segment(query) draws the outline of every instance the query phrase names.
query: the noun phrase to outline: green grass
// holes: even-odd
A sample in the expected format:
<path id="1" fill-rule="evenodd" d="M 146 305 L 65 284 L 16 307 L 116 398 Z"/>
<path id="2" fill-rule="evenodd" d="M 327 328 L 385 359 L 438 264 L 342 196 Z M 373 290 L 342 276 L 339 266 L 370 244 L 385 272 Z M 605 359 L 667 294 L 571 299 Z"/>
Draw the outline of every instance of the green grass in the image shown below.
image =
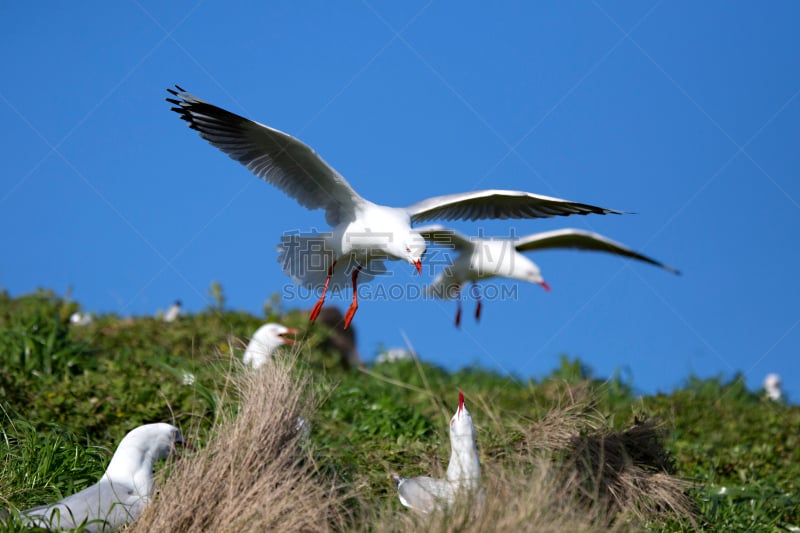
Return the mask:
<path id="1" fill-rule="evenodd" d="M 704 531 L 786 531 L 800 522 L 800 408 L 766 401 L 755 391 L 747 391 L 740 376 L 702 380 L 689 376 L 684 386 L 668 394 L 636 398 L 631 383 L 613 375 L 609 380 L 596 376 L 583 362 L 563 357 L 561 366 L 540 380 L 513 379 L 476 367 L 450 373 L 431 364 L 410 362 L 377 365 L 364 371 L 339 369 L 336 356 L 317 349 L 326 332 L 309 326 L 305 312 L 284 312 L 272 301 L 261 317 L 223 310 L 221 296 L 215 307 L 168 325 L 151 317 L 126 320 L 110 315 L 97 317 L 89 327 L 70 327 L 68 316 L 79 307 L 46 291 L 14 298 L 0 292 L 0 451 L 4 458 L 0 475 L 0 498 L 6 508 L 25 508 L 60 498 L 94 483 L 101 475 L 116 444 L 128 430 L 142 423 L 166 420 L 205 436 L 221 409 L 237 410 L 236 396 L 227 380 L 235 359 L 241 358 L 242 344 L 263 321 L 276 320 L 307 333 L 298 371 L 308 375 L 320 404 L 310 423 L 319 472 L 334 474 L 356 498 L 380 509 L 400 507 L 389 474 L 429 474 L 446 463 L 449 453 L 446 427 L 459 389 L 466 393 L 477 428 L 481 457 L 499 458 L 527 443 L 523 428 L 542 420 L 570 395 L 591 398 L 592 407 L 610 428 L 623 429 L 642 419 L 662 420 L 676 476 L 694 483 L 690 493 L 697 510 L 697 529 Z M 645 526 L 652 531 L 688 531 L 696 528 L 674 518 L 653 518 Z M 25 529 L 13 519 L 0 525 L 11 531 Z M 194 384 L 184 384 L 185 372 L 195 376 Z"/>

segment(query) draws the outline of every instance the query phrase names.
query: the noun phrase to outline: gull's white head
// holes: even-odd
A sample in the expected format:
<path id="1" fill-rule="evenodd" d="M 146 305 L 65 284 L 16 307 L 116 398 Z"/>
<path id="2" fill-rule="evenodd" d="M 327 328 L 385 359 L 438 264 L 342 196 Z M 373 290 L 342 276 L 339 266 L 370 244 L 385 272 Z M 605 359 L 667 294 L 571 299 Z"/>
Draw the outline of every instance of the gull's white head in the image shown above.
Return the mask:
<path id="1" fill-rule="evenodd" d="M 426 250 L 426 243 L 423 237 L 418 233 L 412 230 L 399 239 L 388 243 L 386 251 L 393 256 L 406 261 L 415 267 L 418 273 L 422 274 L 421 260 Z"/>
<path id="2" fill-rule="evenodd" d="M 127 433 L 120 443 L 115 454 L 128 449 L 135 450 L 140 450 L 153 457 L 153 459 L 162 459 L 168 457 L 176 444 L 181 445 L 185 444 L 182 434 L 178 428 L 168 423 L 153 423 L 140 426 Z"/>
<path id="3" fill-rule="evenodd" d="M 295 345 L 295 340 L 286 336 L 297 334 L 297 330 L 289 328 L 277 323 L 269 323 L 262 326 L 256 331 L 247 347 L 243 357 L 243 361 L 245 365 L 250 365 L 254 368 L 258 368 L 268 361 L 273 351 L 279 346 L 285 344 Z"/>
<path id="4" fill-rule="evenodd" d="M 156 460 L 167 458 L 177 445 L 187 445 L 179 429 L 171 424 L 163 423 L 154 423 L 140 426 L 127 433 L 118 446 L 106 471 L 105 477 L 112 481 L 132 482 L 140 494 L 149 495 L 152 491 L 152 472 L 153 464 Z"/>
<path id="5" fill-rule="evenodd" d="M 455 443 L 454 439 L 469 439 L 470 442 L 474 441 L 474 425 L 470 414 L 465 405 L 463 392 L 459 392 L 459 398 L 457 410 L 450 421 L 450 433 L 451 441 L 455 448 Z"/>
<path id="6" fill-rule="evenodd" d="M 537 264 L 521 254 L 515 252 L 513 265 L 512 278 L 540 285 L 542 287 L 549 292 L 550 288 L 549 284 L 545 281 Z"/>
<path id="7" fill-rule="evenodd" d="M 763 385 L 766 391 L 767 397 L 775 401 L 781 400 L 783 395 L 781 387 L 782 385 L 781 379 L 779 375 L 775 373 L 770 373 L 765 377 Z"/>

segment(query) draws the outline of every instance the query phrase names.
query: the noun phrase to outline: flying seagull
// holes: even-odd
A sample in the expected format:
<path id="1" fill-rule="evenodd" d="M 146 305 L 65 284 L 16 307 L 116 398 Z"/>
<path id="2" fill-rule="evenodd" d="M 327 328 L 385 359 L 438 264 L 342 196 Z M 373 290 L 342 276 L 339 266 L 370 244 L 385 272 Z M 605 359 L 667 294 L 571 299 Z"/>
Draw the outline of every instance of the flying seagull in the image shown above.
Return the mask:
<path id="1" fill-rule="evenodd" d="M 459 254 L 437 277 L 426 291 L 433 296 L 444 299 L 457 298 L 457 307 L 455 325 L 460 326 L 461 313 L 460 292 L 464 284 L 497 277 L 508 278 L 538 284 L 548 292 L 551 288 L 542 277 L 539 267 L 521 253 L 545 249 L 564 248 L 605 252 L 643 261 L 662 268 L 674 274 L 679 274 L 678 270 L 639 253 L 600 234 L 579 229 L 570 228 L 538 233 L 518 238 L 500 238 L 468 237 L 438 224 L 416 229 L 429 242 L 453 249 Z M 478 298 L 475 314 L 476 321 L 480 318 L 482 303 Z"/>
<path id="2" fill-rule="evenodd" d="M 322 293 L 310 314 L 312 323 L 317 318 L 332 280 L 334 287 L 346 287 L 348 275 L 353 291 L 352 302 L 345 316 L 345 329 L 349 325 L 357 309 L 357 278 L 361 272 L 370 276 L 385 272 L 384 260 L 405 260 L 421 272 L 421 259 L 426 249 L 425 240 L 412 228 L 412 224 L 430 220 L 540 218 L 578 214 L 621 214 L 614 210 L 520 191 L 483 190 L 432 197 L 406 207 L 392 207 L 375 204 L 360 196 L 342 176 L 322 159 L 313 149 L 291 135 L 235 114 L 197 98 L 176 85 L 166 100 L 173 105 L 172 109 L 208 142 L 244 165 L 257 176 L 272 184 L 308 209 L 324 209 L 327 223 L 333 227 L 330 232 L 310 235 L 285 235 L 279 247 L 279 256 L 284 272 L 300 284 L 313 289 L 322 289 Z"/>
<path id="3" fill-rule="evenodd" d="M 58 502 L 26 510 L 20 514 L 31 527 L 74 529 L 83 525 L 82 531 L 93 532 L 113 530 L 129 523 L 139 517 L 152 497 L 154 487 L 153 476 L 153 465 L 156 460 L 166 458 L 177 444 L 185 444 L 179 429 L 172 425 L 164 423 L 141 425 L 127 433 L 118 446 L 102 478 L 95 484 Z"/>

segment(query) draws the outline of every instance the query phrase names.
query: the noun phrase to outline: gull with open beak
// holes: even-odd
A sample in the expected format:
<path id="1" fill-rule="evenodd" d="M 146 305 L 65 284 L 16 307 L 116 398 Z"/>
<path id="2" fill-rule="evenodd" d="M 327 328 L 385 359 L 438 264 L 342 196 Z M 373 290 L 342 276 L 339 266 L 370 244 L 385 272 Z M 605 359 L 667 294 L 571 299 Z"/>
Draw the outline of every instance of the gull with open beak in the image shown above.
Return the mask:
<path id="1" fill-rule="evenodd" d="M 451 455 L 445 479 L 438 479 L 425 476 L 410 478 L 393 476 L 398 488 L 400 502 L 405 506 L 428 514 L 435 509 L 452 505 L 459 496 L 467 496 L 476 490 L 480 476 L 480 463 L 477 450 L 474 425 L 471 417 L 465 405 L 463 392 L 459 392 L 458 408 L 450 421 L 450 429 Z"/>
<path id="2" fill-rule="evenodd" d="M 286 335 L 296 335 L 298 330 L 286 327 L 277 323 L 267 323 L 258 328 L 251 339 L 247 347 L 243 356 L 243 363 L 257 369 L 268 362 L 274 350 L 284 344 L 294 345 L 296 341 Z"/>

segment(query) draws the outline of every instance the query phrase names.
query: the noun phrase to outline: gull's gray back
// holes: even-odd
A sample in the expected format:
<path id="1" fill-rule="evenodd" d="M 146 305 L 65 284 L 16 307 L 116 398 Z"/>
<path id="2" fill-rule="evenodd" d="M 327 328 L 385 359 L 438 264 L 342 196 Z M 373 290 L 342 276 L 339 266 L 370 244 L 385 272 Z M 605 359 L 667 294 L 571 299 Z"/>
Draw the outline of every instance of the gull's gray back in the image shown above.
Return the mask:
<path id="1" fill-rule="evenodd" d="M 22 514 L 34 525 L 41 527 L 72 529 L 84 524 L 84 531 L 95 533 L 114 530 L 132 521 L 142 513 L 145 503 L 142 497 L 136 494 L 132 488 L 119 483 L 112 484 L 104 479 L 97 483 L 56 503 L 27 510 Z"/>
<path id="2" fill-rule="evenodd" d="M 418 510 L 424 513 L 428 513 L 436 509 L 440 503 L 446 505 L 451 503 L 454 496 L 454 487 L 452 483 L 446 480 L 439 479 L 424 476 L 412 478 L 399 478 L 398 485 L 398 490 L 401 502 L 405 506 Z"/>

